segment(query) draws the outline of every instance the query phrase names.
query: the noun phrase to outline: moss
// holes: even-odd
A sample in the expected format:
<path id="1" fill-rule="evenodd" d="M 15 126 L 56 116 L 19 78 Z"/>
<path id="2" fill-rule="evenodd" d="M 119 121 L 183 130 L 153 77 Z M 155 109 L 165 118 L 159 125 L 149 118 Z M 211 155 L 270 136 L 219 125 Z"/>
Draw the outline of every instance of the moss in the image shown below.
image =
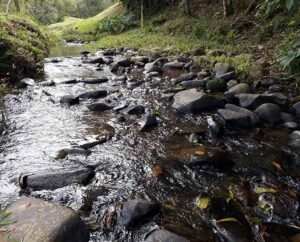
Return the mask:
<path id="1" fill-rule="evenodd" d="M 45 30 L 36 23 L 27 17 L 11 15 L 0 14 L 0 76 L 6 76 L 7 72 L 12 79 L 13 79 L 23 74 L 25 75 L 37 71 L 38 67 L 37 63 L 42 62 L 44 58 L 47 54 L 49 49 L 48 37 L 45 33 Z"/>

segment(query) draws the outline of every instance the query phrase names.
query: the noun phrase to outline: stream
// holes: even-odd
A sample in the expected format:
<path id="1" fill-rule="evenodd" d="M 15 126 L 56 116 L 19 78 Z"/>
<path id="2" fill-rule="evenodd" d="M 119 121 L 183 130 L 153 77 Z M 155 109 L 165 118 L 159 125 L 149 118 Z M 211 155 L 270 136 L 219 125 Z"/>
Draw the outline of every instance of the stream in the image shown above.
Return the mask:
<path id="1" fill-rule="evenodd" d="M 238 130 L 225 129 L 224 135 L 216 136 L 211 134 L 207 122 L 210 118 L 218 119 L 216 112 L 203 112 L 197 115 L 190 114 L 184 115 L 176 113 L 172 107 L 172 102 L 161 98 L 164 90 L 170 89 L 170 79 L 179 76 L 183 72 L 176 70 L 166 70 L 163 75 L 151 78 L 139 85 L 131 87 L 111 73 L 109 65 L 104 65 L 99 69 L 96 64 L 91 64 L 81 58 L 79 54 L 85 47 L 78 45 L 70 45 L 52 50 L 52 58 L 46 59 L 42 83 L 54 81 L 56 85 L 35 85 L 15 90 L 4 98 L 2 105 L 5 118 L 5 132 L 0 137 L 0 204 L 7 205 L 15 201 L 21 196 L 32 196 L 70 207 L 79 212 L 90 229 L 91 235 L 90 241 L 142 241 L 147 233 L 160 226 L 193 241 L 286 241 L 292 236 L 300 233 L 299 196 L 300 192 L 300 150 L 288 145 L 288 131 L 281 128 L 263 127 L 246 130 L 242 129 Z M 17 178 L 22 174 L 43 173 L 84 167 L 94 167 L 95 175 L 87 186 L 73 184 L 56 190 L 24 191 L 18 186 Z M 140 131 L 137 122 L 141 115 L 124 115 L 125 121 L 121 123 L 119 118 L 121 114 L 113 110 L 98 112 L 91 111 L 86 107 L 100 100 L 80 100 L 80 104 L 71 106 L 61 105 L 60 98 L 65 95 L 75 95 L 96 90 L 107 90 L 109 95 L 101 100 L 115 107 L 123 104 L 132 105 L 143 105 L 146 109 L 146 113 L 153 111 L 157 113 L 158 125 L 146 131 Z M 161 205 L 160 213 L 142 225 L 132 230 L 126 230 L 116 226 L 117 212 L 122 202 L 138 198 L 154 201 Z M 92 148 L 90 156 L 70 155 L 64 159 L 57 159 L 57 154 L 60 150 L 95 141 L 100 135 L 107 135 L 111 137 L 108 141 Z M 191 156 L 205 154 L 215 158 L 216 164 L 195 165 L 191 164 Z M 67 80 L 107 77 L 110 81 L 100 84 L 87 84 L 82 82 L 66 83 Z M 127 74 L 138 79 L 145 79 L 142 70 Z M 190 142 L 189 137 L 192 132 L 199 136 L 199 142 Z M 121 54 L 111 57 L 115 60 L 121 59 Z"/>

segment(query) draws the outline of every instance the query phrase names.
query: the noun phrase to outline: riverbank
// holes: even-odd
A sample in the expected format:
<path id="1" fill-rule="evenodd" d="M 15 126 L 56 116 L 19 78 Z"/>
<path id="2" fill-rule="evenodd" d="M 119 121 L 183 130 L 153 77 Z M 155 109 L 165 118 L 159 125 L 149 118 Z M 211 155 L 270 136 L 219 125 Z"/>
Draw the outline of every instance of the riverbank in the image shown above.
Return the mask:
<path id="1" fill-rule="evenodd" d="M 0 14 L 0 79 L 2 83 L 9 81 L 19 80 L 24 77 L 29 76 L 43 70 L 43 62 L 49 51 L 49 40 L 43 28 L 29 18 L 24 16 L 9 15 L 5 14 Z"/>

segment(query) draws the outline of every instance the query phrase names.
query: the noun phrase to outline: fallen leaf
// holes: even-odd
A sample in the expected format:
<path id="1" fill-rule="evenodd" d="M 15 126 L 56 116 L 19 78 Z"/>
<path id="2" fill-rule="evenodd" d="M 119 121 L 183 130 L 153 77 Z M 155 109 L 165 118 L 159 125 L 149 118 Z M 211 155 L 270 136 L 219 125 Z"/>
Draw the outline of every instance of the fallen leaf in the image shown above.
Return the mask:
<path id="1" fill-rule="evenodd" d="M 280 164 L 276 162 L 272 162 L 275 167 L 279 170 L 280 170 L 281 172 L 282 168 Z"/>
<path id="2" fill-rule="evenodd" d="M 254 190 L 255 192 L 259 194 L 264 193 L 277 193 L 277 190 L 273 188 L 260 187 L 256 187 Z"/>
<path id="3" fill-rule="evenodd" d="M 199 150 L 195 151 L 195 154 L 198 155 L 204 155 L 205 153 L 205 151 L 203 150 Z"/>
<path id="4" fill-rule="evenodd" d="M 165 204 L 162 206 L 166 209 L 173 210 L 175 210 L 175 207 L 170 204 Z"/>
<path id="5" fill-rule="evenodd" d="M 206 209 L 208 206 L 210 202 L 210 198 L 206 197 L 207 198 L 202 198 L 198 199 L 198 207 L 201 209 Z"/>
<path id="6" fill-rule="evenodd" d="M 239 221 L 237 219 L 233 218 L 225 218 L 223 219 L 217 220 L 216 223 L 231 222 L 238 222 L 239 224 Z"/>

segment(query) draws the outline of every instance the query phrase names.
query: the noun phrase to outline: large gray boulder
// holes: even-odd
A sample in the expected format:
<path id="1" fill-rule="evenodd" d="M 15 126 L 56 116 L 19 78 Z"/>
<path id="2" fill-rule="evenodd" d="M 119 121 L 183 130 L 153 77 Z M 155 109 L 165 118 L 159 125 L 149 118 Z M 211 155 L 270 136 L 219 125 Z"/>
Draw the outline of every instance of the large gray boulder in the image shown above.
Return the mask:
<path id="1" fill-rule="evenodd" d="M 19 179 L 20 184 L 21 188 L 29 188 L 33 190 L 53 190 L 73 184 L 87 185 L 90 180 L 94 175 L 94 171 L 89 168 L 81 168 L 83 169 L 67 170 L 61 170 L 56 172 L 52 172 L 37 174 L 21 175 Z"/>
<path id="2" fill-rule="evenodd" d="M 89 242 L 89 233 L 84 223 L 76 212 L 71 209 L 38 199 L 34 198 L 21 198 L 20 200 L 8 207 L 6 211 L 13 212 L 9 218 L 10 221 L 16 221 L 16 222 L 5 227 L 10 233 L 10 237 L 9 241 L 36 242 Z M 0 233 L 0 242 L 2 237 Z"/>
<path id="3" fill-rule="evenodd" d="M 250 117 L 252 125 L 253 126 L 257 125 L 260 121 L 260 120 L 259 116 L 255 113 L 247 109 L 231 104 L 226 104 L 225 107 L 225 109 L 245 114 Z"/>
<path id="4" fill-rule="evenodd" d="M 238 100 L 239 106 L 249 109 L 253 110 L 257 108 L 259 106 L 265 103 L 271 103 L 276 104 L 283 107 L 287 105 L 288 101 L 287 97 L 281 93 L 275 93 L 271 94 L 239 94 L 235 95 L 235 98 Z"/>
<path id="5" fill-rule="evenodd" d="M 222 118 L 227 122 L 225 123 L 231 127 L 235 128 L 237 127 L 248 128 L 252 126 L 251 118 L 246 114 L 241 112 L 237 112 L 226 109 L 219 109 L 218 112 Z"/>
<path id="6" fill-rule="evenodd" d="M 203 92 L 199 92 L 194 88 L 192 89 L 191 89 L 179 92 L 174 96 L 174 101 L 173 106 L 177 111 L 185 113 L 189 113 L 196 112 L 204 110 L 212 109 L 224 106 L 223 101 L 216 98 L 216 97 L 206 94 Z"/>
<path id="7" fill-rule="evenodd" d="M 130 228 L 138 225 L 141 224 L 150 217 L 154 215 L 159 212 L 159 208 L 160 208 L 158 204 L 150 201 L 138 199 L 136 200 L 130 200 L 124 203 L 124 204 L 120 213 L 119 224 L 127 228 Z"/>
<path id="8" fill-rule="evenodd" d="M 273 125 L 278 124 L 281 120 L 281 110 L 279 106 L 275 104 L 271 103 L 265 103 L 258 107 L 254 112 L 259 115 L 260 119 L 269 123 Z"/>
<path id="9" fill-rule="evenodd" d="M 164 229 L 159 229 L 154 231 L 150 234 L 150 235 L 146 237 L 145 242 L 187 242 L 191 241 L 175 234 Z"/>
<path id="10" fill-rule="evenodd" d="M 238 94 L 251 93 L 252 91 L 249 85 L 245 83 L 242 83 L 238 84 L 229 89 L 226 93 L 225 91 L 225 96 L 229 98 L 233 98 L 234 96 Z"/>

